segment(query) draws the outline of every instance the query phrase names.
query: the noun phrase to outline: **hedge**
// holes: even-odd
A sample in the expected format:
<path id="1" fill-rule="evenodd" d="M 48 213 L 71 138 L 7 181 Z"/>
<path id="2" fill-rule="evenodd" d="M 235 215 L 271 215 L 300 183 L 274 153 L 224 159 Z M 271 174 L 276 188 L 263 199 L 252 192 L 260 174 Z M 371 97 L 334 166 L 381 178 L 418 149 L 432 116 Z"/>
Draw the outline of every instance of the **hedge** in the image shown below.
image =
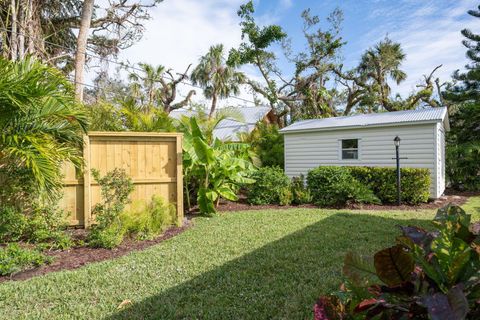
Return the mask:
<path id="1" fill-rule="evenodd" d="M 247 200 L 250 204 L 259 205 L 273 204 L 288 205 L 291 203 L 293 196 L 291 190 L 291 181 L 289 177 L 285 175 L 284 171 L 279 167 L 273 166 L 275 167 L 263 167 L 256 171 L 251 178 L 255 180 L 254 184 L 248 186 L 247 195 Z"/>
<path id="2" fill-rule="evenodd" d="M 396 168 L 386 167 L 336 166 L 321 166 L 310 171 L 307 177 L 307 183 L 312 193 L 313 199 L 316 204 L 324 205 L 339 204 L 349 201 L 364 202 L 376 202 L 369 196 L 368 189 L 383 203 L 393 203 L 397 201 L 396 177 Z M 420 168 L 401 168 L 401 176 L 402 190 L 401 194 L 403 203 L 416 204 L 428 201 L 430 193 L 430 173 L 428 169 Z"/>
<path id="3" fill-rule="evenodd" d="M 352 166 L 347 167 L 353 177 L 371 189 L 380 200 L 384 203 L 393 203 L 397 201 L 396 174 L 396 168 L 388 167 L 370 167 Z M 416 204 L 428 201 L 430 194 L 430 186 L 431 182 L 429 169 L 421 168 L 401 168 L 401 182 L 402 188 L 401 192 L 402 202 L 410 204 Z"/>
<path id="4" fill-rule="evenodd" d="M 349 171 L 343 167 L 327 166 L 321 166 L 308 172 L 307 179 L 307 185 L 311 192 L 312 200 L 316 205 L 325 206 L 343 205 L 350 202 L 363 203 L 380 203 L 380 201 L 368 187 L 355 179 Z"/>

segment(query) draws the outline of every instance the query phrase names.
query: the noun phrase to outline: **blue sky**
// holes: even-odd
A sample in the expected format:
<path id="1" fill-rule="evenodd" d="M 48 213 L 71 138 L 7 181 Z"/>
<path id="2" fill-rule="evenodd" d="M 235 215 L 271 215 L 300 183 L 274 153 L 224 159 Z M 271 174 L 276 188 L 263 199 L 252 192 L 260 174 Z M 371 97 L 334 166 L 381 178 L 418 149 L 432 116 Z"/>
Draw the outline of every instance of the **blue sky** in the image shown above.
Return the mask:
<path id="1" fill-rule="evenodd" d="M 427 0 L 421 1 L 409 0 L 255 0 L 257 20 L 263 24 L 275 23 L 282 26 L 291 38 L 295 49 L 303 49 L 302 22 L 299 14 L 308 7 L 324 21 L 327 15 L 338 6 L 344 13 L 342 35 L 347 44 L 343 49 L 344 65 L 354 67 L 363 52 L 387 35 L 393 40 L 401 43 L 407 57 L 403 67 L 408 75 L 407 80 L 393 91 L 406 95 L 413 90 L 424 74 L 428 74 L 436 65 L 444 64 L 437 74 L 443 81 L 448 80 L 453 71 L 462 67 L 466 63 L 465 50 L 461 43 L 460 29 L 467 27 L 480 33 L 480 22 L 466 13 L 470 9 L 474 9 L 480 2 L 472 0 Z M 238 8 L 245 0 L 166 0 L 152 11 L 152 19 L 147 23 L 144 37 L 140 42 L 121 54 L 120 58 L 135 62 L 147 62 L 155 65 L 160 64 L 173 68 L 176 72 L 183 72 L 190 63 L 195 64 L 200 56 L 212 45 L 222 42 L 228 48 L 237 46 L 241 42 L 239 22 L 236 12 Z M 245 72 L 255 79 L 258 75 L 253 68 L 244 68 Z M 285 62 L 279 65 L 286 74 L 292 69 Z M 247 91 L 242 96 L 251 97 Z"/>

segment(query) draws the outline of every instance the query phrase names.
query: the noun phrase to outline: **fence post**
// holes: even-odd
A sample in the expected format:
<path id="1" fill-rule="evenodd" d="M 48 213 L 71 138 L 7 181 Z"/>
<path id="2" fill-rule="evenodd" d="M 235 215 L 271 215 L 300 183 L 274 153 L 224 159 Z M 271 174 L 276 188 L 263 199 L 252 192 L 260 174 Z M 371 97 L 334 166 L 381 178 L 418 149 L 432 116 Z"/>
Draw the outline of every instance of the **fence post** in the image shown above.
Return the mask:
<path id="1" fill-rule="evenodd" d="M 176 135 L 176 151 L 177 157 L 176 155 L 177 164 L 176 175 L 177 193 L 176 191 L 177 197 L 176 201 L 177 203 L 177 223 L 179 226 L 183 225 L 184 212 L 183 205 L 183 169 L 182 171 L 183 165 L 183 135 Z"/>
<path id="2" fill-rule="evenodd" d="M 84 185 L 84 227 L 89 228 L 92 222 L 91 219 L 91 184 L 90 151 L 90 139 L 88 135 L 83 135 L 83 147 L 84 169 L 84 175 L 83 179 Z"/>

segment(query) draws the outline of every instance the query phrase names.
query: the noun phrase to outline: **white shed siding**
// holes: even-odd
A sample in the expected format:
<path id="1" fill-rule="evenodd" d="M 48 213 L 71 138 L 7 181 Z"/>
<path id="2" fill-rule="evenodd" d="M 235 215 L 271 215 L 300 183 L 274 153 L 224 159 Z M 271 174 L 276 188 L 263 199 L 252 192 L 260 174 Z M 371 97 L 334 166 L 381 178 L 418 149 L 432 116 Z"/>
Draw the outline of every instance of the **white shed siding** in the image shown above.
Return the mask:
<path id="1" fill-rule="evenodd" d="M 401 167 L 426 168 L 430 169 L 432 181 L 430 191 L 432 197 L 437 198 L 437 170 L 436 148 L 437 126 L 434 122 L 427 124 L 413 124 L 405 125 L 329 130 L 328 131 L 285 133 L 285 171 L 288 176 L 293 177 L 302 174 L 306 175 L 308 171 L 320 165 L 341 165 L 380 166 L 390 167 L 395 166 L 395 150 L 393 142 L 393 138 L 398 135 L 401 139 L 400 156 L 409 158 L 401 160 Z M 359 160 L 341 160 L 340 143 L 341 139 L 359 139 Z"/>

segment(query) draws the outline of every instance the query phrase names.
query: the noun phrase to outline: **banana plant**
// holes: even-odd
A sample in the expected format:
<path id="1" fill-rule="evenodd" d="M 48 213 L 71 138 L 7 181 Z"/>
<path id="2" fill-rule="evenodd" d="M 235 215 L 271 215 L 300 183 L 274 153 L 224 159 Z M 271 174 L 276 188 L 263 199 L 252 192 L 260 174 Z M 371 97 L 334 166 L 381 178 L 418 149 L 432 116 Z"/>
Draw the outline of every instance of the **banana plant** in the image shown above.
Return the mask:
<path id="1" fill-rule="evenodd" d="M 188 127 L 184 125 L 184 173 L 187 202 L 187 206 L 191 208 L 191 195 L 196 193 L 196 198 L 199 209 L 202 214 L 214 214 L 216 205 L 221 198 L 233 201 L 239 200 L 236 193 L 241 185 L 252 183 L 255 181 L 247 177 L 256 169 L 254 165 L 251 161 L 247 151 L 248 145 L 238 145 L 230 147 L 216 138 L 210 145 L 199 126 L 195 117 L 190 117 Z"/>

